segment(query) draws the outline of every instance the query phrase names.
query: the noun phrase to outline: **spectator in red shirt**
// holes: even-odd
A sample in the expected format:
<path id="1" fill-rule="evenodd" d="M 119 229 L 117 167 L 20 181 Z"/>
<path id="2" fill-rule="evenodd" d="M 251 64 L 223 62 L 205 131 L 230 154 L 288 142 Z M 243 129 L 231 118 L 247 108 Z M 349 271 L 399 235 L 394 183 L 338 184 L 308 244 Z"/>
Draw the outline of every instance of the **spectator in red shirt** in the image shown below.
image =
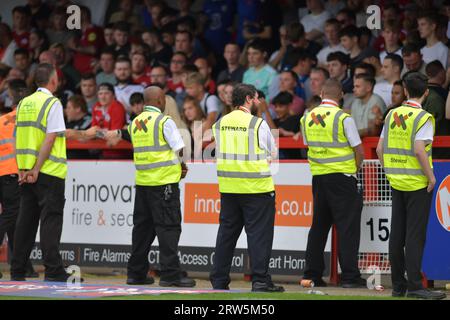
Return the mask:
<path id="1" fill-rule="evenodd" d="M 80 72 L 80 74 L 93 72 L 93 70 L 98 52 L 103 45 L 104 37 L 102 28 L 96 26 L 91 23 L 91 13 L 88 7 L 80 6 L 81 14 L 81 25 L 82 37 L 78 41 L 72 37 L 68 43 L 68 47 L 75 52 L 73 59 L 75 68 Z"/>
<path id="2" fill-rule="evenodd" d="M 29 47 L 30 26 L 30 22 L 31 16 L 30 11 L 26 7 L 22 6 L 17 6 L 12 10 L 13 26 L 13 37 L 17 44 L 21 48 L 28 49 Z"/>
<path id="3" fill-rule="evenodd" d="M 167 82 L 167 86 L 169 90 L 178 93 L 184 91 L 183 80 L 183 68 L 186 64 L 187 60 L 187 56 L 182 52 L 175 52 L 172 57 L 170 64 L 171 78 Z"/>
<path id="4" fill-rule="evenodd" d="M 148 66 L 148 62 L 144 53 L 140 52 L 134 52 L 131 57 L 132 79 L 134 84 L 139 84 L 143 86 L 144 87 L 146 87 L 151 84 L 151 80 L 149 76 L 148 75 L 146 67 Z"/>
<path id="5" fill-rule="evenodd" d="M 114 88 L 115 87 L 108 83 L 104 83 L 99 85 L 98 94 L 98 102 L 94 106 L 92 112 L 92 122 L 91 126 L 97 126 L 101 129 L 114 130 L 118 129 L 122 129 L 125 124 L 125 110 L 122 104 L 115 99 Z"/>
<path id="6" fill-rule="evenodd" d="M 199 70 L 200 74 L 206 79 L 205 84 L 205 88 L 207 92 L 211 94 L 215 94 L 216 90 L 216 83 L 212 78 L 212 69 L 207 60 L 208 59 L 202 58 L 197 58 L 194 63 L 197 67 Z"/>

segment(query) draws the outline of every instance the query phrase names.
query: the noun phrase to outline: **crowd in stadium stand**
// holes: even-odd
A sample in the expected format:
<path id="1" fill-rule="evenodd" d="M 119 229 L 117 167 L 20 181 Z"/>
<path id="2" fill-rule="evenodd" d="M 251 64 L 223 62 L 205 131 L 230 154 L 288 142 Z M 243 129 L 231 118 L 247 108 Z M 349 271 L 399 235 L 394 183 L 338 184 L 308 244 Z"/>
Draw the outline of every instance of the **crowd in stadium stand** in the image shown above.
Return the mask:
<path id="1" fill-rule="evenodd" d="M 104 25 L 93 25 L 90 8 L 81 6 L 81 30 L 68 31 L 66 9 L 72 1 L 56 1 L 28 0 L 26 6 L 16 6 L 12 11 L 12 25 L 0 23 L 0 114 L 8 112 L 14 100 L 8 95 L 8 84 L 13 80 L 23 80 L 31 92 L 35 90 L 33 71 L 38 63 L 50 63 L 56 66 L 61 84 L 56 95 L 62 100 L 65 111 L 67 129 L 82 130 L 94 127 L 92 138 L 101 136 L 98 131 L 123 129 L 143 108 L 142 90 L 149 85 L 161 86 L 166 92 L 166 111 L 174 120 L 179 128 L 190 130 L 192 143 L 211 139 L 208 130 L 220 117 L 232 111 L 231 96 L 234 84 L 241 82 L 254 85 L 259 91 L 260 103 L 252 112 L 265 119 L 272 129 L 279 129 L 279 136 L 300 138 L 300 117 L 320 103 L 321 85 L 330 77 L 340 80 L 345 91 L 341 107 L 354 118 L 361 137 L 379 136 L 387 110 L 400 106 L 405 99 L 401 78 L 407 71 L 416 70 L 428 76 L 430 93 L 423 105 L 436 119 L 436 135 L 450 135 L 450 106 L 446 106 L 450 79 L 450 69 L 448 63 L 450 28 L 450 1 L 402 0 L 398 1 L 330 0 L 244 0 L 177 0 L 170 7 L 165 0 L 131 0 L 111 1 Z M 117 151 L 90 151 L 69 151 L 69 158 L 113 158 L 131 156 Z M 366 7 L 376 3 L 381 7 L 381 30 L 368 30 Z M 281 150 L 279 158 L 304 158 L 305 154 L 299 150 Z M 118 140 L 110 139 L 109 144 L 115 144 Z M 193 6 L 201 9 L 194 13 Z"/>

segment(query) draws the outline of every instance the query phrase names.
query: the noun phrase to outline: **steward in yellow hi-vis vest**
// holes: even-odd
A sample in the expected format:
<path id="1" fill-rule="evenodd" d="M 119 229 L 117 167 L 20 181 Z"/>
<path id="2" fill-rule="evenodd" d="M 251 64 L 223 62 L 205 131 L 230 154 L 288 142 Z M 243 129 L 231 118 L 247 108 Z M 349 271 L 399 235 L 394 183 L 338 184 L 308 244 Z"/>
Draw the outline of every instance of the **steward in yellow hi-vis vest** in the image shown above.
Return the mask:
<path id="1" fill-rule="evenodd" d="M 426 238 L 429 215 L 432 202 L 433 192 L 436 181 L 433 171 L 431 148 L 435 130 L 435 124 L 433 116 L 421 108 L 422 104 L 428 95 L 428 77 L 418 72 L 408 72 L 403 76 L 402 81 L 407 101 L 400 106 L 391 110 L 386 117 L 377 148 L 377 153 L 392 188 L 392 203 L 391 226 L 389 237 L 389 258 L 391 265 L 392 295 L 398 297 L 406 296 L 411 298 L 434 299 L 442 299 L 446 297 L 445 293 L 429 291 L 423 288 L 421 266 Z"/>
<path id="2" fill-rule="evenodd" d="M 355 174 L 357 170 L 356 166 L 354 150 L 349 144 L 344 131 L 344 120 L 350 116 L 337 107 L 331 108 L 328 106 L 334 102 L 332 100 L 320 105 L 306 115 L 302 116 L 301 123 L 302 132 L 308 146 L 308 158 L 311 169 L 312 175 L 321 175 L 333 173 L 338 173 Z"/>
<path id="3" fill-rule="evenodd" d="M 65 180 L 67 172 L 65 134 L 65 126 L 62 103 L 53 94 L 57 90 L 59 82 L 56 70 L 52 65 L 43 63 L 37 66 L 35 72 L 35 81 L 38 88 L 36 92 L 22 99 L 18 105 L 16 112 L 16 152 L 21 197 L 20 202 L 20 207 L 15 230 L 14 249 L 11 264 L 11 280 L 21 281 L 25 279 L 28 260 L 36 237 L 36 231 L 40 226 L 40 246 L 42 250 L 45 269 L 45 281 L 65 282 L 69 276 L 65 270 L 59 250 L 63 221 L 65 198 Z"/>
<path id="4" fill-rule="evenodd" d="M 217 173 L 219 184 L 219 191 L 222 193 L 237 193 L 241 194 L 264 193 L 274 191 L 274 186 L 267 158 L 267 154 L 266 150 L 261 149 L 258 140 L 258 131 L 263 119 L 253 116 L 244 109 L 240 109 L 232 112 L 220 119 L 213 126 L 213 134 L 216 144 Z"/>
<path id="5" fill-rule="evenodd" d="M 214 289 L 227 289 L 231 280 L 229 275 L 234 249 L 245 224 L 252 274 L 252 291 L 269 292 L 283 292 L 284 288 L 273 283 L 268 270 L 273 240 L 275 209 L 275 191 L 268 159 L 276 155 L 276 148 L 274 139 L 266 122 L 262 119 L 252 115 L 251 110 L 254 106 L 265 102 L 263 97 L 258 97 L 258 93 L 253 85 L 237 84 L 233 89 L 232 99 L 235 110 L 221 118 L 212 127 L 216 146 L 215 151 L 217 162 L 217 173 L 221 197 L 220 222 L 216 243 L 213 267 L 210 276 L 210 280 Z"/>
<path id="6" fill-rule="evenodd" d="M 180 163 L 178 156 L 185 146 L 182 138 L 173 120 L 169 117 L 163 115 L 166 100 L 164 91 L 160 87 L 152 86 L 145 89 L 143 95 L 139 98 L 145 102 L 144 110 L 131 123 L 128 128 L 134 152 L 134 163 L 136 170 L 136 191 L 133 216 L 132 245 L 130 258 L 127 267 L 127 284 L 132 285 L 154 284 L 154 279 L 148 276 L 149 266 L 148 256 L 151 245 L 157 235 L 159 244 L 161 269 L 160 286 L 191 287 L 197 285 L 193 279 L 186 277 L 180 268 L 178 253 L 178 244 L 181 232 L 181 218 L 179 181 L 186 176 L 187 169 L 184 163 Z"/>
<path id="7" fill-rule="evenodd" d="M 29 170 L 33 168 L 37 160 L 40 150 L 45 138 L 46 134 L 48 116 L 50 111 L 56 102 L 60 103 L 59 99 L 41 90 L 36 92 L 22 100 L 18 108 L 16 119 L 16 154 L 18 170 Z M 65 179 L 67 173 L 66 142 L 64 132 L 60 132 L 56 138 L 48 158 L 41 167 L 40 172 L 63 179 Z"/>
<path id="8" fill-rule="evenodd" d="M 178 157 L 165 140 L 163 132 L 164 125 L 170 117 L 164 116 L 158 108 L 149 106 L 144 108 L 143 112 L 133 120 L 129 127 L 129 132 L 133 145 L 134 161 L 136 169 L 136 185 L 145 186 L 157 186 L 178 183 L 181 177 L 181 166 Z"/>
<path id="9" fill-rule="evenodd" d="M 385 121 L 383 147 L 383 157 L 384 169 L 387 177 L 393 189 L 404 191 L 414 191 L 428 187 L 428 181 L 416 156 L 414 149 L 415 138 L 418 131 L 430 120 L 434 128 L 434 119 L 432 115 L 419 107 L 416 103 L 410 101 L 388 113 Z M 433 168 L 431 150 L 432 146 L 431 141 L 425 146 L 425 150 L 428 156 L 428 162 L 431 168 Z"/>
<path id="10" fill-rule="evenodd" d="M 361 277 L 358 265 L 358 254 L 360 239 L 360 226 L 362 206 L 362 195 L 357 185 L 357 171 L 361 167 L 363 158 L 363 151 L 359 134 L 355 123 L 351 116 L 342 111 L 338 103 L 343 97 L 341 82 L 330 78 L 324 83 L 321 94 L 322 100 L 321 104 L 302 117 L 301 126 L 304 144 L 308 146 L 308 159 L 312 175 L 313 211 L 313 222 L 309 233 L 306 254 L 306 265 L 303 279 L 313 281 L 315 286 L 326 286 L 322 278 L 325 267 L 323 260 L 324 250 L 331 225 L 336 224 L 340 247 L 339 259 L 342 270 L 341 285 L 346 288 L 365 287 L 365 282 Z"/>

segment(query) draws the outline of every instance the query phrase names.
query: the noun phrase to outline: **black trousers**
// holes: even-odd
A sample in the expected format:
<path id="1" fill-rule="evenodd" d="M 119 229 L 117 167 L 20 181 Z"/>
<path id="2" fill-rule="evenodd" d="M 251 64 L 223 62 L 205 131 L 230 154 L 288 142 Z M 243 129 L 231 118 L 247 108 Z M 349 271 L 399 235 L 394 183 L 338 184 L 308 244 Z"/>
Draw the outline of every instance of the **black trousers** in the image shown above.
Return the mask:
<path id="1" fill-rule="evenodd" d="M 210 280 L 214 288 L 225 288 L 230 282 L 230 272 L 233 255 L 237 241 L 244 226 L 247 236 L 248 250 L 252 275 L 252 282 L 260 282 L 271 283 L 271 278 L 268 271 L 273 242 L 275 211 L 275 192 L 255 194 L 233 194 L 221 193 L 220 223 L 216 243 L 213 267 L 210 276 Z"/>
<path id="2" fill-rule="evenodd" d="M 132 239 L 132 252 L 128 262 L 127 271 L 129 278 L 140 280 L 145 278 L 149 269 L 149 262 L 148 257 L 151 245 L 156 237 L 158 237 L 159 248 L 160 252 L 161 280 L 168 281 L 172 281 L 181 278 L 181 272 L 178 254 L 178 244 L 181 232 L 180 190 L 177 184 L 171 184 L 170 186 L 172 193 L 166 196 L 165 193 L 167 186 L 136 186 L 136 194 L 134 208 Z"/>
<path id="3" fill-rule="evenodd" d="M 36 183 L 32 184 L 23 184 L 20 188 L 21 193 L 19 214 L 17 219 L 14 240 L 14 246 L 13 257 L 11 263 L 11 276 L 24 276 L 26 271 L 26 265 L 36 238 L 37 229 L 40 223 L 40 246 L 42 250 L 46 276 L 58 276 L 65 273 L 62 259 L 59 250 L 61 236 L 63 223 L 63 215 L 65 200 L 65 180 L 52 176 L 40 173 Z"/>
<path id="4" fill-rule="evenodd" d="M 324 257 L 324 250 L 329 232 L 332 225 L 335 224 L 337 229 L 339 252 L 339 261 L 342 271 L 341 282 L 351 282 L 360 277 L 360 272 L 358 268 L 358 253 L 360 242 L 360 229 L 362 206 L 362 196 L 357 189 L 357 181 L 354 177 L 350 177 L 340 173 L 335 174 L 330 174 L 313 176 L 312 184 L 313 192 L 313 222 L 308 237 L 306 256 L 306 266 L 304 276 L 307 279 L 318 279 L 322 277 L 325 268 Z"/>
<path id="5" fill-rule="evenodd" d="M 392 188 L 392 207 L 391 230 L 389 241 L 389 255 L 391 266 L 393 288 L 398 291 L 407 289 L 412 290 L 423 289 L 421 269 L 429 215 L 432 199 L 432 193 L 428 193 L 426 188 L 415 191 L 409 192 L 399 191 Z M 408 280 L 404 279 L 406 270 Z"/>
<path id="6" fill-rule="evenodd" d="M 11 259 L 13 253 L 14 243 L 14 233 L 20 206 L 20 191 L 18 183 L 18 174 L 8 175 L 0 176 L 0 203 L 2 206 L 2 212 L 0 215 L 0 244 L 1 244 L 6 233 L 8 237 L 8 249 L 9 253 L 8 258 Z M 27 272 L 34 272 L 33 266 L 29 260 L 27 263 Z"/>

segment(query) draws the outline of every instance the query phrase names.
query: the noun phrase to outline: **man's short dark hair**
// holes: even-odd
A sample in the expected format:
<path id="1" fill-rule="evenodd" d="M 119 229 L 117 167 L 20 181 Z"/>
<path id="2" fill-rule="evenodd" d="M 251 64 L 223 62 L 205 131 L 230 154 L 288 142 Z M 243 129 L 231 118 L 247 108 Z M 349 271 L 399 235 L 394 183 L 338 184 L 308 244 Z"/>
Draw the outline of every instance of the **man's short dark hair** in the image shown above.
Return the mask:
<path id="1" fill-rule="evenodd" d="M 21 99 L 22 100 L 28 93 L 28 90 L 27 85 L 25 81 L 21 79 L 13 79 L 8 81 L 8 88 L 11 92 L 13 105 L 17 105 Z"/>
<path id="2" fill-rule="evenodd" d="M 29 55 L 29 51 L 23 48 L 19 48 L 14 51 L 14 56 L 21 55 L 25 55 L 28 59 Z"/>
<path id="3" fill-rule="evenodd" d="M 115 58 L 115 54 L 114 50 L 113 50 L 110 48 L 105 48 L 101 51 L 101 55 L 106 54 L 114 56 L 112 57 Z"/>
<path id="4" fill-rule="evenodd" d="M 75 107 L 76 108 L 80 108 L 80 110 L 84 113 L 88 113 L 88 109 L 87 104 L 83 96 L 79 95 L 72 95 L 68 100 L 68 102 L 72 102 L 72 103 Z"/>
<path id="5" fill-rule="evenodd" d="M 286 67 L 288 68 L 292 68 L 296 66 L 299 62 L 307 60 L 307 59 L 314 60 L 310 53 L 309 53 L 305 50 L 301 48 L 295 48 L 288 53 L 286 59 Z"/>
<path id="6" fill-rule="evenodd" d="M 408 93 L 410 98 L 418 98 L 422 97 L 425 93 L 427 89 L 428 85 L 428 77 L 419 72 L 414 71 L 410 71 L 405 74 L 402 79 L 404 88 L 405 88 Z"/>
<path id="7" fill-rule="evenodd" d="M 329 71 L 322 67 L 315 67 L 311 69 L 311 73 L 322 73 L 326 80 L 327 79 L 330 77 Z"/>
<path id="8" fill-rule="evenodd" d="M 394 86 L 398 85 L 396 86 L 402 86 L 403 88 L 403 84 L 402 80 L 398 80 L 394 82 L 393 85 Z"/>
<path id="9" fill-rule="evenodd" d="M 42 87 L 47 85 L 49 82 L 51 78 L 56 71 L 53 65 L 46 63 L 41 63 L 36 67 L 35 74 L 35 82 L 38 87 Z"/>
<path id="10" fill-rule="evenodd" d="M 115 93 L 114 87 L 111 83 L 105 82 L 103 83 L 101 83 L 98 87 L 98 91 L 103 90 L 107 90 L 113 93 L 114 95 Z"/>
<path id="11" fill-rule="evenodd" d="M 360 36 L 360 28 L 359 30 L 357 26 L 351 25 L 344 28 L 339 31 L 339 38 L 345 37 L 346 36 L 350 38 L 357 37 L 359 40 Z"/>
<path id="12" fill-rule="evenodd" d="M 327 57 L 327 62 L 335 61 L 339 61 L 342 65 L 347 65 L 347 67 L 350 63 L 350 59 L 349 55 L 339 51 L 338 51 L 330 53 Z"/>
<path id="13" fill-rule="evenodd" d="M 289 41 L 293 42 L 297 42 L 305 36 L 305 31 L 303 25 L 299 22 L 291 22 L 287 27 L 287 37 Z"/>
<path id="14" fill-rule="evenodd" d="M 124 62 L 128 63 L 131 67 L 131 60 L 127 57 L 123 55 L 121 55 L 116 59 L 115 64 Z"/>
<path id="15" fill-rule="evenodd" d="M 130 34 L 130 26 L 128 22 L 124 21 L 119 21 L 114 24 L 114 30 L 116 30 Z"/>
<path id="16" fill-rule="evenodd" d="M 355 71 L 357 69 L 363 69 L 364 71 L 363 73 L 367 74 L 374 78 L 375 78 L 376 74 L 376 70 L 374 66 L 368 63 L 367 63 L 362 62 L 358 64 L 354 67 Z"/>
<path id="17" fill-rule="evenodd" d="M 356 22 L 356 15 L 354 11 L 348 8 L 344 8 L 340 10 L 339 10 L 337 14 L 337 15 L 341 14 L 345 14 L 348 18 L 354 22 Z"/>
<path id="18" fill-rule="evenodd" d="M 372 85 L 372 90 L 376 82 L 374 78 L 374 77 L 369 74 L 365 73 L 363 73 L 355 76 L 355 79 L 361 79 L 366 82 Z"/>
<path id="19" fill-rule="evenodd" d="M 427 10 L 419 14 L 418 19 L 426 19 L 429 23 L 439 25 L 439 15 L 433 11 L 431 11 Z"/>
<path id="20" fill-rule="evenodd" d="M 27 16 L 31 16 L 31 13 L 29 9 L 27 8 L 29 7 L 23 6 L 17 6 L 13 8 L 12 13 L 12 14 L 17 13 L 19 13 Z"/>
<path id="21" fill-rule="evenodd" d="M 433 78 L 437 76 L 440 72 L 444 71 L 445 73 L 445 69 L 442 64 L 439 60 L 434 60 L 427 64 L 425 70 L 426 74 L 429 78 Z"/>
<path id="22" fill-rule="evenodd" d="M 398 67 L 401 72 L 403 68 L 403 61 L 402 57 L 397 54 L 391 53 L 390 53 L 386 55 L 385 59 L 390 59 L 392 64 Z"/>
<path id="23" fill-rule="evenodd" d="M 291 93 L 284 91 L 281 92 L 273 98 L 272 103 L 274 105 L 282 105 L 284 106 L 289 105 L 292 103 L 293 99 L 293 97 Z"/>
<path id="24" fill-rule="evenodd" d="M 136 104 L 144 103 L 144 98 L 143 94 L 139 92 L 134 92 L 130 97 L 129 102 L 131 106 L 135 105 Z"/>
<path id="25" fill-rule="evenodd" d="M 86 73 L 81 75 L 81 80 L 92 80 L 96 81 L 96 77 L 95 74 L 91 73 Z"/>
<path id="26" fill-rule="evenodd" d="M 404 56 L 408 56 L 412 54 L 412 53 L 416 53 L 420 54 L 421 52 L 421 48 L 419 44 L 411 43 L 407 43 L 402 49 L 402 55 Z"/>
<path id="27" fill-rule="evenodd" d="M 254 98 L 257 92 L 256 88 L 252 85 L 239 83 L 233 87 L 232 100 L 233 107 L 237 107 L 242 106 L 245 104 L 247 96 L 248 97 Z"/>
<path id="28" fill-rule="evenodd" d="M 190 42 L 192 42 L 194 38 L 194 36 L 190 31 L 186 30 L 180 30 L 176 32 L 175 37 L 178 34 L 187 34 Z"/>
<path id="29" fill-rule="evenodd" d="M 298 79 L 299 79 L 297 74 L 292 70 L 284 70 L 279 74 L 284 73 L 289 73 L 293 79 L 294 79 L 296 83 L 298 83 Z"/>
<path id="30" fill-rule="evenodd" d="M 251 48 L 258 51 L 263 52 L 261 53 L 267 52 L 267 49 L 264 43 L 261 39 L 256 38 L 249 43 L 248 48 Z"/>

